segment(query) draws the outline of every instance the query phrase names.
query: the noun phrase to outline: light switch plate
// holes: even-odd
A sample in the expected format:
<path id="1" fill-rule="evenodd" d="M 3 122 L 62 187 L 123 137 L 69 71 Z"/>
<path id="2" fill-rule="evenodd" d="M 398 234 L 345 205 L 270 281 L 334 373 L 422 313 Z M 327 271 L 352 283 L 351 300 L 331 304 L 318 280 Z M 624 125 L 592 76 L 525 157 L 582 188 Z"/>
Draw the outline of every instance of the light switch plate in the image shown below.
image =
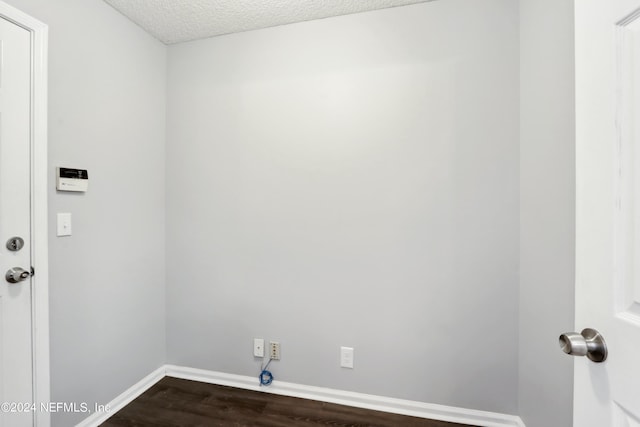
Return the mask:
<path id="1" fill-rule="evenodd" d="M 71 213 L 57 213 L 57 236 L 68 236 L 72 235 Z"/>

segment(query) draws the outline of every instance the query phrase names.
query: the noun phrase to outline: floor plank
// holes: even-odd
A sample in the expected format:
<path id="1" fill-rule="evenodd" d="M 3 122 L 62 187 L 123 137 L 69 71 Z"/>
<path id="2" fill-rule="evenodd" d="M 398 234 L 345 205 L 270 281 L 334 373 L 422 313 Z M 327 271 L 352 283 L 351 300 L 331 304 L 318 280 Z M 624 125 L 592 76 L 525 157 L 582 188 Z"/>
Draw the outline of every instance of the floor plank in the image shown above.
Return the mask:
<path id="1" fill-rule="evenodd" d="M 109 427 L 142 427 L 146 426 L 171 427 L 204 426 L 301 427 L 336 426 L 355 427 L 470 427 L 457 424 L 368 410 L 340 405 L 215 385 L 169 377 L 165 377 L 140 396 L 107 420 L 102 426 Z"/>

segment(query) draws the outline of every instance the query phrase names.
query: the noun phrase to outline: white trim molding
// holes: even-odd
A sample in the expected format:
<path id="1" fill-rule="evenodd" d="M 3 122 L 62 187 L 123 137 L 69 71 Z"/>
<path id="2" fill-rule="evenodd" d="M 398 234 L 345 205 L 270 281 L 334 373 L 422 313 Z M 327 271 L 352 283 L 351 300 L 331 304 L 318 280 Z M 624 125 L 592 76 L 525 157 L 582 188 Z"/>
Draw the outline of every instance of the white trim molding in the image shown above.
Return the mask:
<path id="1" fill-rule="evenodd" d="M 420 402 L 379 396 L 285 382 L 275 381 L 269 387 L 260 387 L 257 376 L 252 377 L 171 365 L 166 365 L 166 376 L 191 380 L 293 397 L 297 397 L 348 406 L 436 420 L 486 427 L 525 427 L 521 419 L 517 416 Z"/>
<path id="2" fill-rule="evenodd" d="M 105 422 L 110 417 L 146 391 L 164 377 L 166 370 L 164 365 L 145 377 L 115 398 L 105 406 L 109 410 L 95 412 L 75 426 L 78 427 L 96 427 Z"/>
<path id="3" fill-rule="evenodd" d="M 379 396 L 278 381 L 267 387 L 261 387 L 258 382 L 258 378 L 193 368 L 171 365 L 165 365 L 146 377 L 109 403 L 110 411 L 106 413 L 95 413 L 76 427 L 91 427 L 98 426 L 114 413 L 143 393 L 162 378 L 166 376 L 255 391 L 308 399 L 330 403 L 416 417 L 484 427 L 525 427 L 523 421 L 517 416 L 455 407 Z"/>
<path id="4" fill-rule="evenodd" d="M 48 26 L 8 4 L 0 1 L 0 16 L 31 32 L 31 197 L 31 232 L 32 264 L 36 273 L 31 282 L 32 288 L 32 338 L 33 382 L 34 404 L 50 402 L 49 332 L 48 257 L 48 241 L 47 220 L 48 216 L 47 189 L 48 180 L 47 139 L 48 70 L 47 66 L 48 50 Z M 45 411 L 34 411 L 34 425 L 38 427 L 50 427 L 50 414 Z"/>

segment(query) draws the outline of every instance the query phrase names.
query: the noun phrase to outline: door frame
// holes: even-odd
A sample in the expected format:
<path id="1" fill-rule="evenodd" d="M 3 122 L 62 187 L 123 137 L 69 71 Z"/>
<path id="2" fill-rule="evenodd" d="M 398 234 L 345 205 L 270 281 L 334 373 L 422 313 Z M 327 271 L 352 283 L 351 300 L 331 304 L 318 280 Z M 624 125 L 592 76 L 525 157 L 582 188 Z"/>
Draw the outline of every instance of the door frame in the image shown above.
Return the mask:
<path id="1" fill-rule="evenodd" d="M 47 66 L 48 52 L 48 26 L 34 18 L 0 0 L 0 16 L 31 32 L 31 109 L 30 113 L 31 191 L 31 261 L 36 274 L 31 278 L 32 294 L 31 302 L 32 324 L 33 401 L 39 409 L 34 412 L 34 425 L 40 427 L 50 427 L 50 414 L 46 411 L 39 411 L 40 403 L 50 403 L 49 327 L 48 262 L 48 227 L 47 180 L 48 172 L 47 149 L 47 116 L 48 70 Z"/>

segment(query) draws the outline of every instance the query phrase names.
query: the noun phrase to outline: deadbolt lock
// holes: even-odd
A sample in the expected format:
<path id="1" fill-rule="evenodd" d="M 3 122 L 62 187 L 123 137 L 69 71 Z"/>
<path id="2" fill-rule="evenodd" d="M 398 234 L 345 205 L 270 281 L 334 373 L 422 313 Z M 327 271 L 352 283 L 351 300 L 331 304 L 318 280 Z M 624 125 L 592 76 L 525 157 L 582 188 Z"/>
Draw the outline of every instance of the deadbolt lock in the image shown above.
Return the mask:
<path id="1" fill-rule="evenodd" d="M 11 238 L 7 241 L 6 246 L 9 251 L 13 251 L 13 252 L 21 250 L 24 246 L 24 240 L 20 237 L 15 236 Z"/>

